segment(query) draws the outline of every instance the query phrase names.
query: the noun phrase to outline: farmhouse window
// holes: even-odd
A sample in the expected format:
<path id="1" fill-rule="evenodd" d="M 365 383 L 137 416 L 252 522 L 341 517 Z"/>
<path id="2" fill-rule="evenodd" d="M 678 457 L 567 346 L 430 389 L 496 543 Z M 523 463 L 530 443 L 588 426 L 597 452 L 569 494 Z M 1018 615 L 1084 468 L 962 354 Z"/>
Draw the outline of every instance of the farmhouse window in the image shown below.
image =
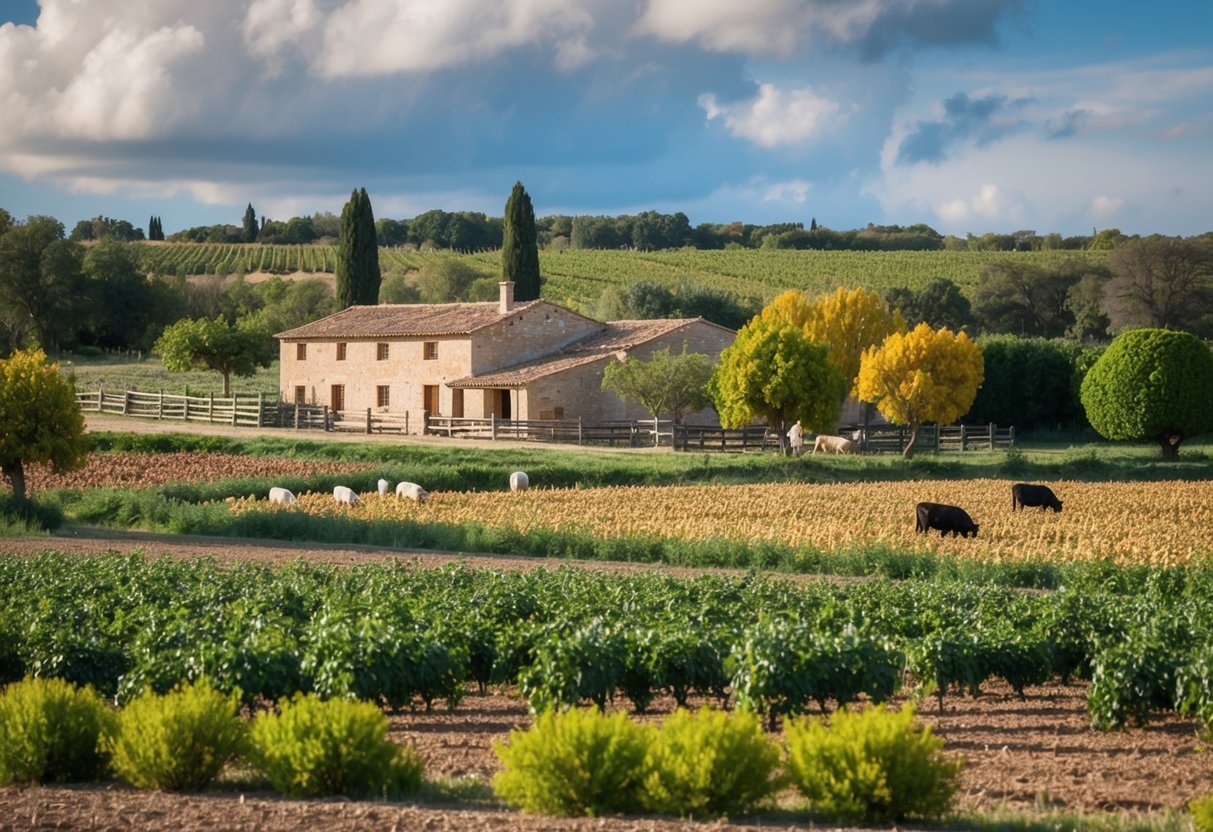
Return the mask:
<path id="1" fill-rule="evenodd" d="M 431 416 L 438 415 L 439 411 L 439 387 L 436 385 L 423 385 L 423 407 L 427 415 Z"/>
<path id="2" fill-rule="evenodd" d="M 424 348 L 423 355 L 425 360 L 433 360 L 438 358 L 438 344 L 434 341 L 430 341 L 428 342 L 424 342 Z"/>
<path id="3" fill-rule="evenodd" d="M 344 385 L 332 385 L 331 389 L 330 404 L 331 409 L 335 411 L 342 411 L 345 407 Z"/>
<path id="4" fill-rule="evenodd" d="M 452 417 L 457 418 L 464 418 L 464 392 L 462 388 L 452 390 Z"/>
<path id="5" fill-rule="evenodd" d="M 306 385 L 297 385 L 294 389 L 294 404 L 301 405 L 306 403 Z"/>
<path id="6" fill-rule="evenodd" d="M 296 356 L 297 360 L 302 361 L 306 360 L 307 356 L 307 343 L 301 342 L 296 344 Z"/>
<path id="7" fill-rule="evenodd" d="M 387 385 L 379 385 L 376 389 L 376 394 L 377 406 L 381 408 L 386 408 L 390 406 L 390 387 Z"/>
<path id="8" fill-rule="evenodd" d="M 385 343 L 377 343 L 377 360 L 387 360 L 389 357 L 389 344 Z"/>
<path id="9" fill-rule="evenodd" d="M 346 360 L 347 352 L 347 344 L 343 342 L 336 344 L 336 361 L 342 361 Z"/>

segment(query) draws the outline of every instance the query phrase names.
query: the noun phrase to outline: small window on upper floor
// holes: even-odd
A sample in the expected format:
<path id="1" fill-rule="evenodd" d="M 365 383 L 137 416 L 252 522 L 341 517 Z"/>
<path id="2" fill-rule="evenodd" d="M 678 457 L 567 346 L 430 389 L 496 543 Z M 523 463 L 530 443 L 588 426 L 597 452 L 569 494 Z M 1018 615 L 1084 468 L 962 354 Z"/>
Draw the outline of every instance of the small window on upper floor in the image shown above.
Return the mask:
<path id="1" fill-rule="evenodd" d="M 438 343 L 433 341 L 424 342 L 423 356 L 425 360 L 433 360 L 438 358 Z"/>
<path id="2" fill-rule="evenodd" d="M 296 346 L 296 356 L 297 360 L 302 361 L 306 360 L 307 356 L 307 344 L 303 342 L 299 342 Z"/>
<path id="3" fill-rule="evenodd" d="M 387 360 L 389 357 L 389 344 L 385 343 L 377 343 L 377 360 Z"/>
<path id="4" fill-rule="evenodd" d="M 347 344 L 343 342 L 341 343 L 337 343 L 336 348 L 336 360 L 341 361 L 346 360 L 347 354 Z"/>

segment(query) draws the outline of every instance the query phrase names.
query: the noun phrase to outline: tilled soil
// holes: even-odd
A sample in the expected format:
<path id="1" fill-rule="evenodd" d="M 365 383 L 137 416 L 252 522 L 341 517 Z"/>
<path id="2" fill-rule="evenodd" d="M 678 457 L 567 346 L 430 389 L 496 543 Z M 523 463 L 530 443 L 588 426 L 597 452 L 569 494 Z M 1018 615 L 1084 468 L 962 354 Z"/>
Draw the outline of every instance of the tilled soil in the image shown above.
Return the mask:
<path id="1" fill-rule="evenodd" d="M 933 698 L 922 703 L 919 716 L 944 740 L 946 750 L 966 758 L 958 807 L 963 810 L 1057 811 L 1138 813 L 1182 808 L 1194 797 L 1213 792 L 1213 761 L 1194 721 L 1173 716 L 1160 717 L 1142 729 L 1103 734 L 1090 728 L 1083 685 L 1031 687 L 1022 701 L 1005 685 L 990 683 L 979 698 L 948 696 L 941 714 Z M 804 825 L 804 820 L 775 816 L 748 823 L 692 824 L 653 818 L 568 819 L 533 817 L 490 805 L 443 806 L 343 800 L 293 801 L 264 792 L 242 794 L 227 788 L 190 796 L 138 791 L 114 783 L 91 786 L 0 788 L 0 830 L 64 829 L 249 830 L 276 832 L 299 829 L 374 830 L 604 830 L 614 832 L 685 829 L 724 830 Z M 506 740 L 510 729 L 530 724 L 525 704 L 509 690 L 469 694 L 457 709 L 391 715 L 392 739 L 414 744 L 427 759 L 427 774 L 489 781 L 500 765 L 492 750 L 494 742 Z M 208 556 L 219 559 L 283 562 L 300 558 L 346 564 L 390 557 L 416 558 L 426 566 L 460 560 L 493 568 L 533 568 L 537 560 L 391 551 L 349 547 L 324 547 L 127 535 L 102 538 L 93 530 L 77 530 L 77 536 L 1 540 L 0 554 L 22 555 L 49 549 L 85 554 L 139 549 L 149 555 Z M 593 564 L 594 568 L 630 570 L 663 567 Z M 657 700 L 654 719 L 672 708 L 672 701 Z M 789 792 L 784 804 L 795 807 L 795 796 Z"/>

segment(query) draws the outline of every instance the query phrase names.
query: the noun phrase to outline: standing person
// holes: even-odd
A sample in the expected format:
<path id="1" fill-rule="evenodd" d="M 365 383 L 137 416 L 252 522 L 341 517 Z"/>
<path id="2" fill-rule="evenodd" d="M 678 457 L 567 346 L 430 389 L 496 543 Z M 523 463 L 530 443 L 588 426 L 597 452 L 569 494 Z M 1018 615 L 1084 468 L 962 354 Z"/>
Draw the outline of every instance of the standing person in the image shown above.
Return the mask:
<path id="1" fill-rule="evenodd" d="M 795 422 L 787 433 L 790 443 L 793 457 L 799 457 L 803 452 L 803 430 L 799 422 Z"/>

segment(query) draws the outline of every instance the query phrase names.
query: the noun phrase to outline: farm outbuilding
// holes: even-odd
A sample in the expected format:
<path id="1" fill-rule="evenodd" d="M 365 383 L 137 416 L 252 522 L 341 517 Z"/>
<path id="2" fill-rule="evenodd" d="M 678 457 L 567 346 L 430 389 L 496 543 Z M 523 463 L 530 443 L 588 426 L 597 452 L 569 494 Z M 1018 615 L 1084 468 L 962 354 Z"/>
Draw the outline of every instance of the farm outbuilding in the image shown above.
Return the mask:
<path id="1" fill-rule="evenodd" d="M 607 362 L 634 356 L 643 359 L 663 348 L 703 353 L 715 361 L 736 336 L 734 331 L 699 318 L 601 322 L 542 299 L 515 303 L 512 283 L 503 282 L 498 302 L 353 306 L 331 316 L 276 335 L 280 342 L 280 382 L 284 402 L 327 406 L 333 411 L 409 414 L 411 425 L 423 425 L 425 416 L 513 420 L 583 419 L 597 421 L 650 418 L 642 408 L 600 388 Z M 691 421 L 717 423 L 714 410 L 694 415 Z"/>

